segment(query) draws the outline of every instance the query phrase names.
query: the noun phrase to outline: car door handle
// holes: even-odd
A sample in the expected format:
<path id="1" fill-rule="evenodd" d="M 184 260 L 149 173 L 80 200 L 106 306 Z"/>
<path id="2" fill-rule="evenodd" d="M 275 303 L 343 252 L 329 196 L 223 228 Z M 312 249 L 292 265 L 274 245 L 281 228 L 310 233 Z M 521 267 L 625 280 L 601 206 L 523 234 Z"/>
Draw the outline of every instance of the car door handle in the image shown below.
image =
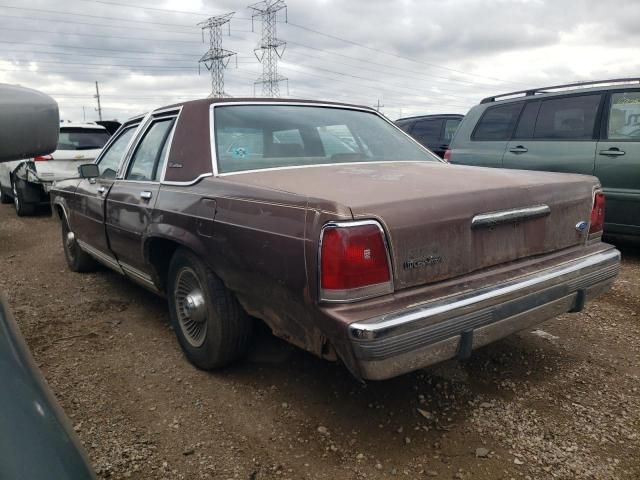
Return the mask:
<path id="1" fill-rule="evenodd" d="M 140 198 L 144 200 L 150 200 L 152 197 L 152 192 L 148 191 L 142 191 L 140 194 Z"/>
<path id="2" fill-rule="evenodd" d="M 97 192 L 101 195 L 103 195 L 105 193 L 106 189 L 104 186 L 100 186 L 97 190 Z"/>
<path id="3" fill-rule="evenodd" d="M 613 156 L 620 156 L 625 155 L 626 152 L 614 147 L 607 150 L 603 150 L 599 151 L 600 155 Z"/>
<path id="4" fill-rule="evenodd" d="M 525 147 L 521 145 L 520 145 L 508 150 L 512 153 L 517 153 L 515 154 L 522 153 L 527 153 L 528 151 L 529 150 Z"/>

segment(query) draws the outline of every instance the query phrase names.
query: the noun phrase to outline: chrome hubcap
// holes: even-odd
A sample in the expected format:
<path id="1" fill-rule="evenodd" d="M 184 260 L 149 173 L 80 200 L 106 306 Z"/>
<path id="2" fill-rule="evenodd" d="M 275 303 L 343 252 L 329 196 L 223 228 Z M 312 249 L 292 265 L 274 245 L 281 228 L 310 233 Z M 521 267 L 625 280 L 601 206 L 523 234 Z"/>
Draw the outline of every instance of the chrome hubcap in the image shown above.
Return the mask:
<path id="1" fill-rule="evenodd" d="M 205 298 L 200 283 L 196 274 L 191 268 L 186 267 L 179 271 L 175 287 L 174 296 L 180 327 L 185 337 L 190 344 L 195 347 L 200 347 L 204 342 L 206 336 L 207 326 L 207 311 Z"/>
<path id="2" fill-rule="evenodd" d="M 68 249 L 70 250 L 74 247 L 75 237 L 74 233 L 72 232 L 68 232 L 66 235 L 66 244 Z"/>

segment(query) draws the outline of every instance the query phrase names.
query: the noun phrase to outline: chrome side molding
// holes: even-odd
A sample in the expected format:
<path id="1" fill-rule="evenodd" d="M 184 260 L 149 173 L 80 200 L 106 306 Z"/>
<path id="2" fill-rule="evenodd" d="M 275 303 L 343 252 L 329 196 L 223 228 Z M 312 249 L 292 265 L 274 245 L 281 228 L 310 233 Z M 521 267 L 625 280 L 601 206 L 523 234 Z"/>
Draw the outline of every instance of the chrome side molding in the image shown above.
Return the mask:
<path id="1" fill-rule="evenodd" d="M 544 203 L 540 205 L 485 213 L 474 216 L 471 223 L 472 228 L 486 228 L 508 223 L 514 223 L 533 219 L 549 215 L 551 211 L 550 207 Z"/>

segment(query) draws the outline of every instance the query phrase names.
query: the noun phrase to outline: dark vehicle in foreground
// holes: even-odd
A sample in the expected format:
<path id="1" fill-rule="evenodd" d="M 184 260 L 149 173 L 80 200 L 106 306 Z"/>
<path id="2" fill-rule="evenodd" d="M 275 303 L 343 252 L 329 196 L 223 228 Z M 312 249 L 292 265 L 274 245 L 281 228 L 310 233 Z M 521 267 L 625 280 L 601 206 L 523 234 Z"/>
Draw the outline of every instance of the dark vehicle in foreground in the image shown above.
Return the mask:
<path id="1" fill-rule="evenodd" d="M 442 159 L 458 127 L 464 116 L 459 114 L 439 114 L 435 115 L 428 115 L 400 118 L 394 122 L 404 131 L 409 134 L 424 146 L 428 148 Z"/>
<path id="2" fill-rule="evenodd" d="M 71 480 L 96 478 L 69 423 L 43 379 L 29 351 L 9 310 L 5 296 L 0 292 L 0 479 L 48 479 Z M 47 154 L 55 149 L 58 139 L 59 122 L 57 104 L 53 99 L 37 91 L 16 86 L 0 84 L 0 163 L 17 158 Z"/>
<path id="3" fill-rule="evenodd" d="M 60 217 L 66 262 L 73 271 L 91 271 L 99 261 L 166 298 L 177 339 L 191 362 L 207 370 L 230 364 L 248 349 L 253 316 L 265 322 L 274 334 L 321 357 L 343 362 L 358 379 L 385 379 L 453 357 L 468 357 L 473 349 L 566 312 L 582 310 L 584 303 L 610 288 L 619 270 L 620 253 L 600 240 L 605 200 L 595 177 L 511 171 L 447 165 L 372 109 L 342 104 L 263 99 L 203 99 L 163 108 L 124 123 L 94 163 L 80 167 L 81 179 L 61 181 L 52 188 L 53 207 Z"/>
<path id="4" fill-rule="evenodd" d="M 533 89 L 486 98 L 468 112 L 457 132 L 446 157 L 451 163 L 505 168 L 579 173 L 597 176 L 607 197 L 607 211 L 604 230 L 606 234 L 631 237 L 635 240 L 640 239 L 640 77 L 587 82 Z"/>

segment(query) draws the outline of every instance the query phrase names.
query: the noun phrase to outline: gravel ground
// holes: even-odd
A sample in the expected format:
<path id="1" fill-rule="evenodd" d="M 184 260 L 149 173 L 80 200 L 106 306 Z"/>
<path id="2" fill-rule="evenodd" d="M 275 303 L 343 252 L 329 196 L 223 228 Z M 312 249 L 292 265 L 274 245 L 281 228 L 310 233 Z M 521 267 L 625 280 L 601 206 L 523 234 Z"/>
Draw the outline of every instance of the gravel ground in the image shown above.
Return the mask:
<path id="1" fill-rule="evenodd" d="M 258 336 L 249 360 L 225 371 L 212 373 L 195 370 L 183 357 L 170 327 L 165 302 L 106 269 L 90 274 L 69 273 L 64 261 L 58 224 L 48 216 L 18 219 L 9 205 L 0 205 L 0 288 L 7 293 L 17 319 L 36 360 L 86 448 L 100 478 L 171 479 L 366 479 L 391 478 L 500 479 L 640 479 L 640 251 L 623 247 L 623 271 L 613 290 L 579 314 L 562 316 L 541 326 L 538 331 L 519 334 L 479 350 L 468 361 L 447 363 L 388 381 L 359 385 L 343 367 L 323 361 L 278 341 L 265 331 Z"/>

